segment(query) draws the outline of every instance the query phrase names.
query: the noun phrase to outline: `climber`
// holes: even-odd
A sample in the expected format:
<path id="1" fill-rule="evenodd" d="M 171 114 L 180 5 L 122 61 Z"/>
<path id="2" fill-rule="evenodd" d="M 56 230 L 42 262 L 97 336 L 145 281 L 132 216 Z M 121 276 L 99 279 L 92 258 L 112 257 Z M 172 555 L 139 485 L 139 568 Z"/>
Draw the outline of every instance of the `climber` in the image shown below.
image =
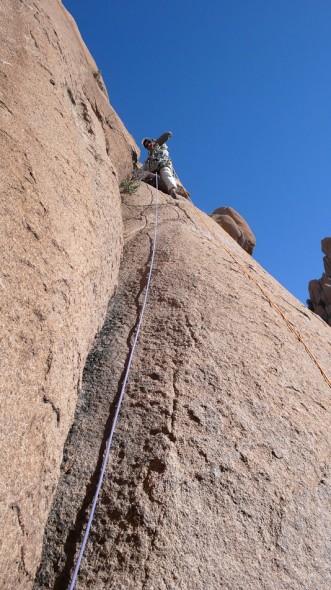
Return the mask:
<path id="1" fill-rule="evenodd" d="M 142 140 L 142 144 L 149 152 L 148 156 L 143 166 L 143 180 L 152 180 L 155 175 L 153 174 L 158 172 L 167 189 L 169 194 L 175 199 L 177 199 L 177 185 L 174 171 L 171 159 L 170 160 L 168 148 L 166 145 L 166 141 L 172 136 L 172 132 L 165 132 L 160 137 L 155 140 L 147 137 Z"/>

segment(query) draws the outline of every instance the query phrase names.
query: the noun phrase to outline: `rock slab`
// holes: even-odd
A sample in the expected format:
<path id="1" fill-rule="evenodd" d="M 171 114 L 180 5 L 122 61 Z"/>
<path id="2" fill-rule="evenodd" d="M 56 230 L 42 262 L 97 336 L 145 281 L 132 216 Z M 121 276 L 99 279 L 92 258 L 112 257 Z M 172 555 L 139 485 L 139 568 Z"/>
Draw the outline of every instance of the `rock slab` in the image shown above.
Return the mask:
<path id="1" fill-rule="evenodd" d="M 242 266 L 260 283 L 278 305 L 326 370 L 330 365 L 330 336 L 328 327 L 285 290 L 215 223 L 184 199 L 174 200 L 160 193 L 157 247 L 151 290 L 97 510 L 77 582 L 78 589 L 157 590 L 222 590 L 328 590 L 331 581 L 329 556 L 331 519 L 330 430 L 330 387 L 302 345 L 258 288 L 242 271 Z M 73 428 L 66 443 L 59 485 L 46 530 L 43 557 L 34 589 L 67 588 L 84 531 L 124 371 L 137 325 L 150 261 L 155 219 L 156 190 L 143 184 L 136 194 L 122 196 L 126 241 L 117 294 L 109 306 L 106 322 L 88 359 Z"/>
<path id="2" fill-rule="evenodd" d="M 212 219 L 196 210 L 189 201 L 160 195 L 159 219 L 155 265 L 146 313 L 95 518 L 77 582 L 78 590 L 207 590 L 325 590 L 330 588 L 331 479 L 330 474 L 330 387 L 301 342 L 305 342 L 325 372 L 330 367 L 330 330 L 273 279 Z M 120 211 L 119 182 L 129 174 L 138 154 L 134 142 L 110 106 L 98 69 L 82 42 L 73 21 L 58 0 L 3 0 L 0 7 L 1 23 L 6 23 L 1 62 L 1 151 L 3 155 L 0 240 L 3 257 L 0 279 L 3 325 L 1 345 L 1 513 L 2 531 L 0 586 L 6 590 L 63 589 L 68 586 L 82 538 L 140 312 L 151 256 L 155 222 L 156 190 L 143 184 L 134 195 L 124 195 Z M 261 284 L 300 334 L 300 342 L 256 284 Z"/>
<path id="3" fill-rule="evenodd" d="M 30 588 L 40 557 L 44 527 L 58 480 L 64 442 L 72 423 L 86 357 L 103 322 L 108 302 L 116 287 L 123 241 L 119 181 L 131 171 L 133 157 L 137 157 L 137 149 L 133 140 L 109 104 L 108 97 L 96 65 L 82 41 L 74 21 L 58 0 L 2 0 L 0 4 L 1 38 L 0 83 L 1 216 L 0 221 L 1 265 L 0 274 L 1 340 L 0 482 L 1 540 L 0 587 L 8 590 Z"/>

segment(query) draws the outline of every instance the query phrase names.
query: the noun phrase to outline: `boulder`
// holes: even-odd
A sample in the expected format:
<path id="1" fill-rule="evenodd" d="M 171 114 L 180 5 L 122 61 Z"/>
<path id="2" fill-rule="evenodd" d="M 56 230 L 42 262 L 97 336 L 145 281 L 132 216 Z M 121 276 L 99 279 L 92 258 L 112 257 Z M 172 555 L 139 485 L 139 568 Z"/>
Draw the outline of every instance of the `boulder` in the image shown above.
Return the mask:
<path id="1" fill-rule="evenodd" d="M 256 244 L 256 239 L 249 226 L 242 216 L 231 207 L 220 207 L 213 212 L 210 216 L 247 252 L 251 255 L 252 254 Z"/>

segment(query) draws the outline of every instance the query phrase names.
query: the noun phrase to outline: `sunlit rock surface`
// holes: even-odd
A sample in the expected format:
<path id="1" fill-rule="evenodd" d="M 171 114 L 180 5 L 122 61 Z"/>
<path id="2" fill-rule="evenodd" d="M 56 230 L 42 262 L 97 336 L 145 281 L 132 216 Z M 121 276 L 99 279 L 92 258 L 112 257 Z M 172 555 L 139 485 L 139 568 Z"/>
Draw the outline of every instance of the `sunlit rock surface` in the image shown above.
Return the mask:
<path id="1" fill-rule="evenodd" d="M 207 589 L 212 590 L 327 590 L 330 586 L 330 387 L 324 374 L 330 367 L 330 328 L 281 287 L 211 218 L 199 212 L 184 198 L 176 201 L 160 193 L 157 245 L 151 289 L 102 491 L 79 574 L 77 588 L 99 590 Z M 1 511 L 2 533 L 0 586 L 6 590 L 67 589 L 81 543 L 127 361 L 138 322 L 151 256 L 155 222 L 156 190 L 142 183 L 135 194 L 120 196 L 118 185 L 130 173 L 138 152 L 134 142 L 110 106 L 98 69 L 82 42 L 75 25 L 59 1 L 3 0 L 0 7 L 2 40 L 1 77 L 1 245 L 3 256 L 0 279 L 2 320 L 1 361 Z M 275 302 L 300 335 L 300 342 L 258 286 Z"/>

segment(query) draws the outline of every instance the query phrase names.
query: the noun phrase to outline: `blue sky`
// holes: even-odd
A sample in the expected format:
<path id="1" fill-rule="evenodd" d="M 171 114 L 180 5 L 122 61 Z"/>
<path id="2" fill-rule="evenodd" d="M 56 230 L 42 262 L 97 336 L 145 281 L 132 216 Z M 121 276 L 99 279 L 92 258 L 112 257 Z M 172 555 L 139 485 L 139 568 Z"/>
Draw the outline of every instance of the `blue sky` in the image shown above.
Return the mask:
<path id="1" fill-rule="evenodd" d="M 177 173 L 190 192 L 196 205 L 208 214 L 219 206 L 232 206 L 246 218 L 257 238 L 254 258 L 304 304 L 308 296 L 308 280 L 321 277 L 323 267 L 320 239 L 331 235 L 331 67 L 331 0 L 185 0 L 112 2 L 105 0 L 62 0 L 75 19 L 84 39 L 102 74 L 113 106 L 138 144 L 144 136 L 157 136 L 168 129 L 174 133 L 168 145 Z M 142 147 L 142 159 L 147 155 Z"/>

